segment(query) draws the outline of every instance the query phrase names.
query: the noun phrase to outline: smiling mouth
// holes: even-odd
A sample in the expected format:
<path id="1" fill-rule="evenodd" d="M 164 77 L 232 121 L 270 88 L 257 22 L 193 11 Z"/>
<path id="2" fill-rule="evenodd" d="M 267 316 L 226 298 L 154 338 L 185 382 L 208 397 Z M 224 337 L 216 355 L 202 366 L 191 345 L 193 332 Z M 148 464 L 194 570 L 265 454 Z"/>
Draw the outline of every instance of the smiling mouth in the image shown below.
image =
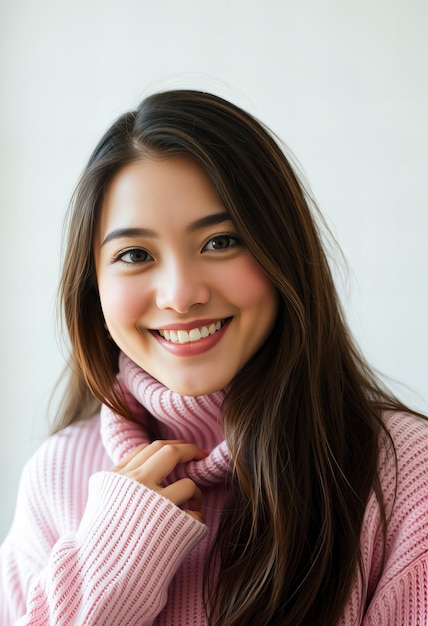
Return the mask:
<path id="1" fill-rule="evenodd" d="M 227 318 L 211 323 L 211 324 L 193 328 L 189 330 L 173 330 L 163 329 L 157 330 L 158 334 L 164 339 L 172 343 L 183 344 L 198 341 L 216 333 L 222 329 L 228 318 Z"/>

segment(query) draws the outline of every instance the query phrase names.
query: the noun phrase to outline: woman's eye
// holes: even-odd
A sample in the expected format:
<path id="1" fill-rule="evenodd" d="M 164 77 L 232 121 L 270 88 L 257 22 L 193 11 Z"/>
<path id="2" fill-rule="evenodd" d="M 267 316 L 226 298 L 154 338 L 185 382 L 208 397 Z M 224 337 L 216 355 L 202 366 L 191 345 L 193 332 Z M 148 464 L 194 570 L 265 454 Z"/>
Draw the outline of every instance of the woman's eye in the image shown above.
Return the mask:
<path id="1" fill-rule="evenodd" d="M 223 234 L 225 235 L 219 235 L 212 238 L 205 244 L 203 250 L 214 251 L 219 251 L 228 250 L 238 245 L 239 241 L 236 236 L 229 235 Z"/>
<path id="2" fill-rule="evenodd" d="M 146 250 L 137 248 L 135 249 L 131 249 L 123 252 L 118 255 L 116 259 L 128 264 L 136 264 L 145 263 L 148 261 L 153 260 L 153 258 Z"/>

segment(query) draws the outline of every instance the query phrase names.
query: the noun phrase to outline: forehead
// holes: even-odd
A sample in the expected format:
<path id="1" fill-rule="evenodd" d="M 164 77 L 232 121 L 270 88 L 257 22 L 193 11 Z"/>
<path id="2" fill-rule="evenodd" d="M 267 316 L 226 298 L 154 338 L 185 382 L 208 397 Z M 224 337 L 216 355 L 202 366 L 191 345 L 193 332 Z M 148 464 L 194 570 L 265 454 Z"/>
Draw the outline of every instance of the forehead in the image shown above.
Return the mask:
<path id="1" fill-rule="evenodd" d="M 142 159 L 125 166 L 115 175 L 107 188 L 101 207 L 99 222 L 101 229 L 119 226 L 124 223 L 146 220 L 150 222 L 156 222 L 164 218 L 173 222 L 191 221 L 199 218 L 206 212 L 225 210 L 211 180 L 200 165 L 187 157 L 178 156 L 165 159 Z M 148 228 L 151 224 L 145 224 Z"/>

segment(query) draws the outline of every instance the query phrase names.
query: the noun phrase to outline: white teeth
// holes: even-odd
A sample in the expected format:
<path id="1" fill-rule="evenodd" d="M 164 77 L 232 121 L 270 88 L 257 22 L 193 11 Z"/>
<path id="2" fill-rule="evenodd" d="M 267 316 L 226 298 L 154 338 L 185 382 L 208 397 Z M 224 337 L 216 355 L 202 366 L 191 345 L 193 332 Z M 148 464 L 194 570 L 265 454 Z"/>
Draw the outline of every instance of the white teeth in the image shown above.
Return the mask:
<path id="1" fill-rule="evenodd" d="M 159 330 L 159 334 L 165 339 L 174 343 L 178 343 L 182 344 L 190 342 L 194 342 L 213 334 L 214 334 L 222 328 L 224 324 L 224 320 L 220 320 L 215 323 L 210 324 L 208 327 L 204 326 L 200 328 L 194 328 L 188 331 L 186 330 L 164 330 L 166 329 Z"/>
<path id="2" fill-rule="evenodd" d="M 189 337 L 189 333 L 185 330 L 178 330 L 178 342 L 181 343 L 186 343 L 190 341 Z"/>
<path id="3" fill-rule="evenodd" d="M 189 332 L 189 340 L 192 341 L 196 341 L 200 339 L 201 339 L 201 332 L 198 330 L 200 329 L 194 328 L 196 329 L 191 329 Z"/>

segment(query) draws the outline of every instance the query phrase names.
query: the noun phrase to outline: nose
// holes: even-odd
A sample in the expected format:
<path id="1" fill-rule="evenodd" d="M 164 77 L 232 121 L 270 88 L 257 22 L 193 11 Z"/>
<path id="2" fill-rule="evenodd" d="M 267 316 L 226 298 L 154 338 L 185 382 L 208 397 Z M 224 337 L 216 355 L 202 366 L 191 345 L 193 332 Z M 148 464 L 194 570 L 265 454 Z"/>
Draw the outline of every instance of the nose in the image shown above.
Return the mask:
<path id="1" fill-rule="evenodd" d="M 172 309 L 178 313 L 182 314 L 187 313 L 195 304 L 205 304 L 209 301 L 210 295 L 210 291 L 203 272 L 199 266 L 174 260 L 165 266 L 162 272 L 157 276 L 156 295 L 156 304 L 159 309 Z"/>

